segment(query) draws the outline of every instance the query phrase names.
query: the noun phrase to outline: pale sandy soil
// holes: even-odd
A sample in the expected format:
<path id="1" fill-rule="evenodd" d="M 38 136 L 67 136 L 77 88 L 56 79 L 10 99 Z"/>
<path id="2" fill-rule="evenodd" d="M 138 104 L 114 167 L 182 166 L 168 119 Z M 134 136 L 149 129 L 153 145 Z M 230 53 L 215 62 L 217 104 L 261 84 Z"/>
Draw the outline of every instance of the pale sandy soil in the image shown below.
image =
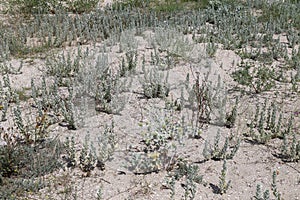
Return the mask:
<path id="1" fill-rule="evenodd" d="M 63 140 L 67 137 L 74 136 L 77 149 L 81 146 L 86 135 L 90 135 L 91 141 L 96 139 L 103 129 L 105 124 L 115 122 L 115 129 L 118 140 L 118 146 L 112 160 L 106 163 L 105 171 L 94 170 L 89 177 L 84 177 L 84 173 L 77 168 L 73 169 L 64 168 L 44 177 L 50 184 L 47 188 L 42 189 L 36 194 L 25 194 L 25 199 L 76 199 L 96 199 L 97 190 L 102 187 L 103 199 L 109 200 L 134 199 L 151 199 L 155 200 L 170 199 L 170 190 L 164 188 L 167 172 L 163 170 L 159 172 L 145 175 L 136 175 L 126 167 L 127 161 L 131 159 L 130 154 L 140 146 L 142 138 L 141 134 L 145 128 L 138 126 L 141 121 L 146 121 L 149 116 L 148 109 L 157 106 L 164 107 L 164 102 L 159 99 L 142 99 L 142 88 L 139 81 L 143 76 L 138 74 L 133 76 L 133 82 L 130 92 L 123 94 L 129 97 L 125 108 L 120 115 L 111 115 L 95 112 L 94 105 L 90 103 L 88 112 L 84 117 L 84 124 L 79 130 L 69 130 L 56 124 L 50 127 L 52 136 L 58 136 Z M 219 129 L 221 133 L 221 142 L 227 136 L 242 137 L 242 134 L 248 131 L 246 124 L 249 119 L 253 118 L 255 106 L 258 101 L 263 102 L 264 97 L 271 101 L 277 101 L 286 114 L 285 119 L 290 112 L 299 107 L 300 99 L 296 96 L 285 94 L 286 90 L 285 86 L 278 85 L 278 90 L 283 94 L 277 97 L 267 92 L 259 95 L 245 96 L 241 98 L 239 107 L 237 124 L 233 129 L 212 125 L 205 126 L 200 139 L 186 138 L 183 146 L 178 146 L 178 155 L 193 164 L 198 165 L 205 184 L 197 184 L 195 200 L 250 199 L 255 195 L 256 185 L 259 183 L 263 185 L 263 189 L 271 189 L 272 173 L 275 169 L 278 173 L 277 182 L 279 190 L 285 200 L 295 200 L 300 199 L 300 163 L 286 163 L 277 158 L 273 154 L 279 151 L 281 141 L 276 139 L 267 145 L 257 145 L 243 140 L 239 150 L 233 160 L 227 162 L 228 173 L 227 180 L 231 180 L 231 186 L 225 195 L 216 194 L 214 189 L 218 184 L 223 162 L 210 160 L 206 162 L 201 162 L 204 158 L 202 154 L 205 140 L 212 141 Z M 231 88 L 235 84 L 230 75 L 236 68 L 241 59 L 234 51 L 219 49 L 213 58 L 207 58 L 203 48 L 203 44 L 196 44 L 194 51 L 189 52 L 190 58 L 199 58 L 199 54 L 203 55 L 198 62 L 191 64 L 181 58 L 169 72 L 169 80 L 172 90 L 169 99 L 180 97 L 180 87 L 186 78 L 186 74 L 199 72 L 202 76 L 210 70 L 210 80 L 216 84 L 218 75 L 220 75 L 227 88 Z M 33 58 L 24 62 L 22 73 L 18 75 L 11 75 L 12 87 L 18 90 L 30 87 L 31 78 L 38 80 L 46 73 L 40 70 L 45 68 L 45 60 Z M 143 54 L 149 64 L 151 48 L 146 35 L 152 31 L 145 31 L 142 35 L 135 37 L 138 42 L 139 65 Z M 119 53 L 119 44 L 110 47 L 108 53 L 110 65 L 117 67 L 125 53 Z M 175 199 L 183 199 L 184 191 L 182 185 L 184 181 L 177 181 L 175 187 Z M 233 106 L 237 92 L 228 93 L 229 109 Z M 30 101 L 22 102 L 21 106 L 25 113 L 30 113 Z M 0 124 L 5 127 L 12 125 L 12 112 L 8 121 Z M 20 65 L 20 59 L 14 59 L 10 62 L 15 66 Z M 191 112 L 186 108 L 181 112 L 190 118 Z M 299 128 L 299 117 L 295 117 L 295 127 Z M 111 4 L 111 0 L 101 2 L 101 6 Z M 103 43 L 99 43 L 94 50 L 100 52 L 100 47 Z M 141 72 L 142 68 L 138 67 L 137 71 Z M 75 49 L 78 47 L 72 47 L 68 49 Z M 283 38 L 280 42 L 285 42 Z M 208 64 L 210 68 L 204 66 Z"/>

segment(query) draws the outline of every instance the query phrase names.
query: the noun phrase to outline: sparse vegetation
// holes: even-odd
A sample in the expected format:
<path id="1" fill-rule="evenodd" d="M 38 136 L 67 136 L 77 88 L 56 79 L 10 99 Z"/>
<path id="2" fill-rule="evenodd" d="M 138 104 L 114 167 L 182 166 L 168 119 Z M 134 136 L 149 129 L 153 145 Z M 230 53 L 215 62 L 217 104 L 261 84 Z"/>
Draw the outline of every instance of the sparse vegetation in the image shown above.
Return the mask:
<path id="1" fill-rule="evenodd" d="M 252 199 L 260 200 L 275 199 L 297 199 L 297 163 L 300 159 L 299 123 L 300 53 L 300 5 L 298 0 L 244 0 L 185 0 L 145 1 L 137 0 L 111 1 L 112 5 L 102 6 L 108 1 L 90 0 L 7 0 L 0 3 L 0 199 L 152 199 L 157 197 L 175 199 L 218 199 L 220 194 L 225 198 L 248 199 L 252 194 L 243 187 L 252 187 L 256 192 Z M 286 181 L 277 180 L 278 171 L 274 171 L 270 189 L 262 189 L 263 176 L 269 173 L 269 169 L 279 165 L 286 172 L 281 174 Z M 262 180 L 256 188 L 248 180 Z M 244 173 L 246 168 L 251 168 L 252 174 Z M 215 168 L 222 166 L 221 175 Z M 288 192 L 282 190 L 290 187 Z"/>

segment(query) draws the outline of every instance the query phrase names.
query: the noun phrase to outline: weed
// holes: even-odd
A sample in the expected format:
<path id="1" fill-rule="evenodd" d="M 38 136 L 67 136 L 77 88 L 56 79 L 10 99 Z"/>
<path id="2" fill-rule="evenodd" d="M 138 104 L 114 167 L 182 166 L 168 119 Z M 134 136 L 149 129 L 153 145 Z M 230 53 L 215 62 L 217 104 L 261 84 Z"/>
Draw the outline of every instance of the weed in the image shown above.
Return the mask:
<path id="1" fill-rule="evenodd" d="M 221 172 L 221 176 L 218 178 L 220 179 L 218 187 L 219 187 L 219 193 L 222 195 L 227 192 L 227 191 L 229 188 L 231 181 L 226 182 L 227 169 L 226 160 L 226 158 L 223 163 L 223 167 Z"/>
<path id="2" fill-rule="evenodd" d="M 50 139 L 46 141 L 40 142 L 35 143 L 35 145 L 27 144 L 21 139 L 13 128 L 11 128 L 6 130 L 2 129 L 1 132 L 1 137 L 6 143 L 6 145 L 0 147 L 0 173 L 4 184 L 0 184 L 0 194 L 2 198 L 7 199 L 16 198 L 16 196 L 20 196 L 24 195 L 26 191 L 31 191 L 33 192 L 39 190 L 45 186 L 44 182 L 39 179 L 39 177 L 52 172 L 57 168 L 61 167 L 61 162 L 60 157 L 63 151 L 63 147 L 59 141 L 55 139 Z"/>
<path id="3" fill-rule="evenodd" d="M 126 62 L 124 58 L 123 58 L 120 66 L 119 73 L 121 77 L 126 76 L 126 75 L 135 73 L 137 65 L 137 52 L 130 51 L 126 53 Z"/>
<path id="4" fill-rule="evenodd" d="M 268 91 L 269 90 L 275 86 L 274 77 L 275 77 L 274 72 L 274 71 L 265 66 L 260 66 L 256 68 L 256 67 L 252 70 L 254 71 L 250 73 L 250 68 L 253 68 L 253 65 L 249 63 L 241 63 L 240 67 L 242 67 L 242 69 L 238 70 L 233 73 L 232 74 L 233 79 L 239 83 L 239 84 L 247 86 L 250 88 L 250 91 L 254 91 L 256 93 L 260 93 L 264 91 Z"/>
<path id="5" fill-rule="evenodd" d="M 256 188 L 256 193 L 254 197 L 255 200 L 270 200 L 270 195 L 269 190 L 265 190 L 265 191 L 262 195 L 262 187 L 259 183 Z"/>
<path id="6" fill-rule="evenodd" d="M 237 119 L 238 102 L 238 100 L 239 102 L 238 97 L 236 97 L 236 101 L 234 106 L 231 112 L 231 113 L 226 116 L 226 121 L 225 126 L 228 128 L 232 128 L 235 124 L 236 119 Z"/>
<path id="7" fill-rule="evenodd" d="M 277 177 L 277 171 L 273 171 L 272 180 L 272 185 L 271 183 L 272 188 L 271 189 L 273 192 L 273 194 L 276 199 L 276 200 L 280 200 L 281 199 L 281 195 L 278 191 L 277 186 L 277 182 L 276 184 L 277 180 L 276 181 Z"/>
<path id="8" fill-rule="evenodd" d="M 254 197 L 255 200 L 270 200 L 270 192 L 267 188 L 263 194 L 262 193 L 262 187 L 259 183 L 256 188 L 256 193 Z M 278 173 L 278 171 L 273 171 L 272 178 L 271 190 L 276 200 L 280 200 L 281 198 L 281 194 L 278 192 L 276 180 Z"/>
<path id="9" fill-rule="evenodd" d="M 230 153 L 227 152 L 229 147 L 229 139 L 230 138 L 226 137 L 224 145 L 221 150 L 219 146 L 220 135 L 220 131 L 219 130 L 214 140 L 214 144 L 213 148 L 211 148 L 208 141 L 205 142 L 205 146 L 204 146 L 202 154 L 206 160 L 212 159 L 214 160 L 218 160 L 233 159 L 239 148 L 240 144 L 240 140 L 234 145 Z"/>
<path id="10" fill-rule="evenodd" d="M 165 80 L 162 79 L 164 79 L 164 75 L 163 74 L 159 72 L 157 68 L 152 68 L 154 69 L 146 70 L 144 72 L 144 79 L 142 83 L 143 91 L 145 97 L 150 98 L 164 98 L 168 96 L 169 95 L 170 87 L 168 83 L 168 73 L 165 77 Z"/>
<path id="11" fill-rule="evenodd" d="M 283 131 L 282 128 L 282 113 L 279 113 L 279 116 L 277 122 L 276 121 L 278 109 L 274 102 L 273 101 L 269 107 L 267 101 L 268 100 L 265 100 L 264 105 L 262 109 L 257 104 L 256 109 L 256 113 L 253 121 L 251 122 L 250 127 L 252 129 L 252 133 L 250 135 L 256 142 L 264 144 L 268 142 L 272 139 L 274 138 L 278 138 L 282 139 L 284 134 L 290 135 L 293 124 L 293 118 L 291 117 L 287 125 L 287 129 Z M 258 134 L 254 132 L 255 128 L 258 132 Z"/>
<path id="12" fill-rule="evenodd" d="M 281 157 L 284 161 L 289 162 L 298 162 L 296 161 L 300 160 L 300 140 L 299 142 L 296 138 L 296 133 L 292 134 L 292 141 L 290 144 L 288 141 L 288 134 L 284 134 L 283 136 L 283 140 L 281 148 L 281 154 L 278 156 Z"/>
<path id="13" fill-rule="evenodd" d="M 95 166 L 97 159 L 95 154 L 94 153 L 88 146 L 89 139 L 86 136 L 85 142 L 82 149 L 80 151 L 79 162 L 79 166 L 82 171 L 87 173 L 87 176 L 89 176 L 91 172 L 95 167 Z"/>
<path id="14" fill-rule="evenodd" d="M 203 179 L 203 176 L 199 174 L 199 167 L 195 165 L 189 164 L 188 162 L 184 161 L 178 161 L 177 166 L 173 172 L 170 172 L 167 176 L 167 187 L 171 189 L 170 196 L 171 194 L 171 199 L 175 197 L 175 192 L 174 188 L 176 181 L 181 181 L 184 177 L 184 183 L 181 184 L 184 189 L 184 198 L 185 200 L 189 199 L 191 200 L 195 198 L 197 190 L 196 189 L 196 183 L 198 184 L 202 183 Z"/>
<path id="15" fill-rule="evenodd" d="M 152 120 L 147 126 L 147 130 L 143 134 L 143 138 L 142 142 L 144 145 L 143 152 L 133 154 L 133 158 L 129 161 L 130 163 L 129 168 L 134 171 L 138 174 L 146 174 L 163 170 L 169 170 L 173 167 L 176 162 L 177 158 L 177 145 L 182 143 L 183 138 L 186 136 L 186 129 L 184 121 L 178 121 L 172 113 L 175 111 L 167 111 L 160 113 L 153 113 Z"/>
<path id="16" fill-rule="evenodd" d="M 114 122 L 112 122 L 110 126 L 106 126 L 102 134 L 98 137 L 97 142 L 97 146 L 98 150 L 96 154 L 97 158 L 97 162 L 96 166 L 102 170 L 106 169 L 105 168 L 105 162 L 109 160 L 111 160 L 115 150 L 117 147 L 117 141 L 116 134 L 114 130 Z"/>
<path id="17" fill-rule="evenodd" d="M 75 167 L 76 163 L 75 156 L 75 143 L 74 138 L 73 136 L 70 140 L 68 137 L 66 139 L 65 146 L 67 153 L 66 162 L 67 160 L 67 167 Z"/>
<path id="18" fill-rule="evenodd" d="M 188 100 L 193 108 L 195 111 L 196 109 L 197 126 L 195 127 L 202 127 L 205 123 L 209 123 L 211 119 L 212 103 L 212 95 L 211 88 L 208 82 L 208 73 L 206 76 L 204 80 L 202 81 L 200 80 L 200 76 L 198 73 L 194 84 L 189 92 L 189 95 Z"/>

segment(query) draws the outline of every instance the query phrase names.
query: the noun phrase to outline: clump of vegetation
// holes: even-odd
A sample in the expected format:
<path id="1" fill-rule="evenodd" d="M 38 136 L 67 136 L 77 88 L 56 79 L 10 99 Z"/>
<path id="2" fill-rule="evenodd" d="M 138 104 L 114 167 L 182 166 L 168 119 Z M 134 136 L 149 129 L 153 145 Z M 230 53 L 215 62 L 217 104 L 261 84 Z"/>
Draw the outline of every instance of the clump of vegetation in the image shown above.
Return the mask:
<path id="1" fill-rule="evenodd" d="M 177 117 L 173 116 L 172 111 L 169 111 L 160 113 L 157 114 L 153 113 L 153 118 L 147 126 L 147 130 L 143 134 L 143 138 L 142 142 L 144 147 L 142 152 L 134 153 L 130 161 L 129 159 L 129 164 L 128 168 L 133 171 L 137 174 L 146 174 L 156 172 L 163 170 L 171 170 L 176 162 L 178 157 L 177 152 L 177 145 L 182 144 L 183 137 L 186 137 L 185 126 L 184 121 L 177 121 Z"/>
<path id="2" fill-rule="evenodd" d="M 278 191 L 277 184 L 277 175 L 280 173 L 277 171 L 273 171 L 272 177 L 271 190 L 275 199 L 278 200 L 282 200 L 281 195 Z M 266 189 L 262 194 L 262 187 L 259 183 L 256 188 L 256 193 L 254 197 L 255 200 L 269 200 L 270 198 L 270 190 Z"/>
<path id="3" fill-rule="evenodd" d="M 86 176 L 90 176 L 91 172 L 97 167 L 101 170 L 105 170 L 105 163 L 112 159 L 115 150 L 117 145 L 117 139 L 114 130 L 114 122 L 109 126 L 107 125 L 104 130 L 97 139 L 97 142 L 91 142 L 88 135 L 85 139 L 85 143 L 79 149 L 79 157 L 76 153 L 78 149 L 75 148 L 75 144 L 74 137 L 70 138 L 66 138 L 65 147 L 67 154 L 64 156 L 67 166 L 71 168 L 78 167 L 82 170 L 82 172 L 86 173 Z"/>
<path id="4" fill-rule="evenodd" d="M 272 139 L 277 138 L 283 139 L 284 135 L 290 135 L 293 125 L 293 118 L 292 114 L 291 116 L 286 127 L 286 130 L 283 130 L 282 113 L 279 113 L 279 118 L 278 115 L 278 111 L 277 107 L 274 102 L 268 107 L 267 98 L 264 103 L 262 108 L 261 109 L 259 105 L 256 106 L 256 112 L 254 118 L 250 124 L 249 125 L 250 129 L 250 133 L 249 136 L 253 138 L 256 142 L 263 144 L 267 143 L 268 142 Z"/>
<path id="5" fill-rule="evenodd" d="M 71 11 L 74 13 L 79 13 L 88 12 L 94 9 L 97 4 L 98 4 L 98 0 L 73 0 L 75 1 L 67 0 L 62 1 L 56 0 L 24 0 L 10 0 L 8 1 L 10 8 L 10 12 L 27 15 L 44 13 L 51 14 L 58 12 L 59 9 L 63 9 L 67 11 Z"/>
<path id="6" fill-rule="evenodd" d="M 144 71 L 144 79 L 142 83 L 143 91 L 144 95 L 148 98 L 164 98 L 168 96 L 169 95 L 170 87 L 168 83 L 168 74 L 167 74 L 164 79 L 164 75 L 155 68 L 152 69 Z"/>
<path id="7" fill-rule="evenodd" d="M 229 139 L 227 136 L 225 139 L 224 145 L 221 149 L 219 146 L 220 140 L 220 132 L 219 130 L 216 136 L 215 135 L 214 144 L 212 148 L 207 140 L 206 142 L 205 140 L 205 145 L 202 153 L 206 161 L 207 160 L 211 159 L 216 160 L 222 160 L 233 159 L 239 148 L 240 144 L 240 140 L 239 139 L 235 145 L 233 145 L 233 146 L 230 152 L 231 153 L 228 153 L 229 147 Z"/>
<path id="8" fill-rule="evenodd" d="M 292 135 L 292 142 L 289 142 L 288 140 L 289 136 L 288 134 L 284 134 L 281 148 L 281 152 L 280 156 L 284 161 L 289 162 L 296 162 L 300 160 L 300 140 L 297 140 L 296 135 L 294 132 Z"/>
<path id="9" fill-rule="evenodd" d="M 20 140 L 16 130 L 12 128 L 6 130 L 2 129 L 1 132 L 1 138 L 5 141 L 5 145 L 0 147 L 0 171 L 1 177 L 0 190 L 0 194 L 2 198 L 12 199 L 25 194 L 25 192 L 34 192 L 39 190 L 46 186 L 46 182 L 42 181 L 39 177 L 50 173 L 62 166 L 62 161 L 60 158 L 64 151 L 61 143 L 56 139 L 47 139 L 47 141 L 36 142 L 33 146 L 31 143 L 24 142 L 24 140 Z"/>
<path id="10" fill-rule="evenodd" d="M 236 71 L 232 74 L 233 79 L 239 83 L 240 84 L 248 87 L 250 92 L 260 93 L 266 91 L 268 91 L 275 86 L 275 80 L 274 82 L 275 76 L 274 71 L 265 66 L 260 66 L 254 67 L 254 65 L 250 63 L 244 62 L 243 61 L 240 65 L 241 69 L 240 69 Z"/>
<path id="11" fill-rule="evenodd" d="M 226 193 L 230 186 L 231 181 L 226 182 L 228 181 L 226 181 L 227 171 L 227 167 L 226 163 L 227 165 L 226 158 L 223 163 L 223 165 L 220 177 L 218 178 L 220 179 L 218 187 L 219 189 L 219 193 L 222 195 Z"/>
<path id="12" fill-rule="evenodd" d="M 181 184 L 184 189 L 184 199 L 191 199 L 189 200 L 195 199 L 197 191 L 197 187 L 196 183 L 200 185 L 203 181 L 203 176 L 199 174 L 199 168 L 197 165 L 193 165 L 184 161 L 179 161 L 176 167 L 172 172 L 168 173 L 166 184 L 167 188 L 171 190 L 170 195 L 171 199 L 174 199 L 175 195 L 175 187 L 176 181 L 183 181 L 183 183 Z"/>

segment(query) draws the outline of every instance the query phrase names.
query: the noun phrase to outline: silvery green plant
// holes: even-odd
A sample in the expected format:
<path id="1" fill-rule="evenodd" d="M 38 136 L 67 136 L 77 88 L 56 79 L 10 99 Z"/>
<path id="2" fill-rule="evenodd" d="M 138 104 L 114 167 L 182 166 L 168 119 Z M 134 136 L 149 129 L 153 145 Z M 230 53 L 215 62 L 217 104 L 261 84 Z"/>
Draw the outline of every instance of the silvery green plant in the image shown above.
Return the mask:
<path id="1" fill-rule="evenodd" d="M 225 139 L 224 145 L 221 149 L 219 146 L 220 140 L 220 132 L 219 130 L 216 136 L 215 135 L 214 144 L 212 148 L 208 141 L 205 142 L 205 145 L 202 153 L 206 161 L 207 160 L 211 159 L 216 160 L 218 160 L 233 159 L 239 148 L 240 144 L 240 140 L 238 140 L 236 144 L 234 144 L 232 149 L 229 154 L 229 151 L 228 153 L 229 147 L 229 139 L 227 136 Z"/>
<path id="2" fill-rule="evenodd" d="M 88 50 L 85 51 L 87 52 L 83 52 L 80 47 L 78 47 L 77 52 L 71 52 L 73 53 L 68 52 L 66 53 L 64 52 L 58 55 L 48 57 L 46 61 L 46 70 L 48 75 L 53 76 L 58 80 L 60 85 L 65 85 L 64 80 L 66 78 L 71 78 L 77 75 L 84 62 L 88 55 L 87 54 Z"/>
<path id="3" fill-rule="evenodd" d="M 97 192 L 97 200 L 103 200 L 104 199 L 103 196 L 103 186 L 99 187 L 99 188 Z"/>
<path id="4" fill-rule="evenodd" d="M 175 112 L 171 110 L 169 111 L 165 111 L 161 110 L 161 111 L 152 112 L 151 123 L 147 125 L 147 131 L 143 133 L 143 142 L 146 146 L 145 151 L 150 152 L 157 150 L 167 149 L 171 149 L 176 148 L 175 141 L 182 145 L 184 137 L 186 137 L 187 128 L 185 122 L 183 118 L 181 120 L 176 117 Z"/>
<path id="5" fill-rule="evenodd" d="M 137 60 L 138 54 L 137 56 L 137 51 L 128 51 L 130 52 L 126 52 L 126 61 L 123 57 L 119 68 L 119 72 L 121 77 L 132 74 L 136 72 L 137 64 Z"/>
<path id="6" fill-rule="evenodd" d="M 67 100 L 65 101 L 61 101 L 60 106 L 61 113 L 64 118 L 63 117 L 63 122 L 67 123 L 67 126 L 69 130 L 75 130 L 79 128 L 79 126 L 78 122 L 76 118 L 75 108 L 73 102 L 71 100 Z M 63 125 L 63 123 L 60 124 Z"/>
<path id="7" fill-rule="evenodd" d="M 117 141 L 116 134 L 114 130 L 114 122 L 112 122 L 110 126 L 108 125 L 106 125 L 104 130 L 102 134 L 97 138 L 97 141 L 96 146 L 97 144 L 97 149 L 95 149 L 97 158 L 97 162 L 96 166 L 102 170 L 106 169 L 105 168 L 105 162 L 112 159 L 113 154 L 117 147 Z"/>
<path id="8" fill-rule="evenodd" d="M 272 182 L 271 187 L 272 185 L 271 189 L 275 198 L 277 199 L 275 200 L 281 200 L 281 195 L 278 191 L 277 184 L 277 173 L 278 173 L 277 171 L 273 171 L 272 178 Z"/>
<path id="9" fill-rule="evenodd" d="M 85 144 L 84 142 L 83 146 L 80 151 L 79 162 L 79 167 L 82 171 L 87 173 L 87 176 L 89 176 L 91 172 L 95 167 L 97 160 L 95 153 L 95 152 L 92 151 L 93 148 L 89 148 L 89 138 L 88 135 L 85 139 Z"/>
<path id="10" fill-rule="evenodd" d="M 128 168 L 133 171 L 137 174 L 146 174 L 163 170 L 172 169 L 173 166 L 177 159 L 177 146 L 182 144 L 186 129 L 184 122 L 179 120 L 173 115 L 174 111 L 166 111 L 163 110 L 159 111 L 154 111 L 151 115 L 151 121 L 148 123 L 146 123 L 146 130 L 142 133 L 143 139 L 142 141 L 143 145 L 143 152 L 133 153 L 130 159 Z"/>
<path id="11" fill-rule="evenodd" d="M 223 166 L 221 172 L 221 174 L 219 178 L 219 183 L 218 187 L 219 189 L 219 193 L 222 195 L 226 193 L 230 186 L 231 182 L 231 181 L 226 182 L 227 176 L 226 178 L 227 174 L 227 165 L 226 158 L 223 162 Z"/>
<path id="12" fill-rule="evenodd" d="M 259 183 L 256 188 L 256 193 L 254 197 L 255 200 L 270 200 L 270 195 L 269 190 L 265 190 L 264 194 L 263 192 L 262 194 L 262 187 Z"/>
<path id="13" fill-rule="evenodd" d="M 240 68 L 236 71 L 232 73 L 232 76 L 234 80 L 240 84 L 248 87 L 250 92 L 252 91 L 258 94 L 265 91 L 269 91 L 271 88 L 275 87 L 275 80 L 274 82 L 275 76 L 275 72 L 266 66 L 265 65 L 259 66 L 254 66 L 254 64 L 249 62 L 242 62 L 239 66 Z"/>
<path id="14" fill-rule="evenodd" d="M 5 62 L 1 63 L 0 61 L 0 72 L 2 75 L 9 74 L 21 74 L 21 70 L 23 67 L 23 61 L 21 61 L 19 67 L 17 68 L 13 67 L 11 63 Z"/>
<path id="15" fill-rule="evenodd" d="M 194 43 L 188 39 L 185 35 L 174 28 L 166 26 L 167 27 L 158 27 L 153 31 L 155 31 L 154 38 L 149 39 L 151 44 L 155 44 L 155 46 L 159 48 L 164 51 L 166 51 L 172 54 L 181 56 L 182 57 L 187 58 L 189 57 L 189 53 L 193 50 L 194 46 Z"/>
<path id="16" fill-rule="evenodd" d="M 197 165 L 193 165 L 189 163 L 186 161 L 179 161 L 177 165 L 179 166 L 172 172 L 167 175 L 167 185 L 171 190 L 170 195 L 171 193 L 171 199 L 174 199 L 175 195 L 175 185 L 176 181 L 183 181 L 182 185 L 184 189 L 184 199 L 186 200 L 190 200 L 195 199 L 197 191 L 197 185 L 195 184 L 201 184 L 203 180 L 203 176 L 199 174 L 199 168 Z"/>
<path id="17" fill-rule="evenodd" d="M 3 76 L 3 87 L 2 87 L 5 99 L 10 103 L 15 103 L 16 101 L 17 95 L 14 89 L 12 88 L 10 80 L 9 74 L 7 74 Z"/>
<path id="18" fill-rule="evenodd" d="M 278 192 L 277 183 L 277 176 L 279 172 L 277 171 L 273 171 L 272 175 L 272 179 L 271 188 L 272 193 L 276 200 L 278 200 L 282 199 L 281 196 L 282 195 Z M 270 200 L 270 192 L 267 188 L 263 194 L 262 191 L 262 187 L 259 183 L 256 188 L 256 193 L 254 197 L 255 200 Z"/>
<path id="19" fill-rule="evenodd" d="M 218 45 L 214 43 L 207 43 L 205 46 L 205 48 L 207 56 L 211 58 L 215 56 L 213 55 L 215 55 L 218 48 Z"/>
<path id="20" fill-rule="evenodd" d="M 230 124 L 233 122 L 232 126 L 233 124 L 234 126 L 234 118 L 230 119 L 228 117 L 235 113 L 228 113 L 227 115 L 226 109 L 226 105 L 228 100 L 226 88 L 224 87 L 226 87 L 222 80 L 220 75 L 218 75 L 218 81 L 216 85 L 216 86 L 213 87 L 212 102 L 213 113 L 216 117 L 216 123 L 221 126 L 226 125 L 227 127 L 227 123 Z M 228 122 L 231 121 L 232 119 L 232 122 Z M 232 112 L 234 111 L 233 109 Z"/>
<path id="21" fill-rule="evenodd" d="M 211 115 L 213 107 L 213 96 L 211 83 L 208 80 L 209 74 L 208 72 L 202 81 L 199 73 L 197 73 L 195 78 L 194 83 L 191 88 L 188 83 L 187 86 L 187 90 L 189 95 L 188 97 L 188 101 L 193 112 L 193 116 L 196 115 L 196 127 L 198 127 L 202 128 L 205 123 L 209 123 L 211 120 Z M 189 73 L 187 76 L 186 82 L 188 82 L 189 77 Z"/>
<path id="22" fill-rule="evenodd" d="M 181 95 L 180 98 L 173 99 L 173 97 L 172 95 L 170 100 L 168 99 L 165 100 L 165 108 L 169 110 L 182 111 L 184 107 L 184 101 L 185 103 L 184 95 L 184 91 L 182 87 L 181 91 Z"/>
<path id="23" fill-rule="evenodd" d="M 3 98 L 5 99 L 1 101 L 3 101 L 1 106 L 2 108 L 1 107 L 2 112 L 1 119 L 2 122 L 7 120 L 7 113 L 9 105 L 7 98 Z"/>
<path id="24" fill-rule="evenodd" d="M 109 66 L 108 59 L 108 55 L 103 52 L 97 57 L 96 63 L 91 61 L 87 63 L 86 67 L 82 68 L 79 73 L 74 82 L 75 98 L 83 96 L 86 96 L 94 99 L 95 103 L 95 110 L 100 112 L 113 113 L 113 114 L 121 112 L 125 106 L 127 99 L 123 92 L 127 91 L 131 84 L 131 80 L 126 77 L 121 77 L 119 72 L 114 72 Z"/>
<path id="25" fill-rule="evenodd" d="M 32 135 L 30 130 L 28 130 L 28 126 L 26 126 L 23 120 L 21 110 L 19 105 L 18 105 L 13 109 L 14 117 L 14 122 L 18 129 L 20 133 L 24 138 L 25 142 L 28 143 L 32 140 Z"/>
<path id="26" fill-rule="evenodd" d="M 154 68 L 147 70 L 146 68 L 143 73 L 144 73 L 144 77 L 141 81 L 143 89 L 144 96 L 148 98 L 164 98 L 168 96 L 170 91 L 170 86 L 168 82 L 168 78 L 169 74 L 168 71 L 166 75 L 165 75 L 156 68 L 158 67 L 154 67 Z"/>
<path id="27" fill-rule="evenodd" d="M 288 142 L 288 136 L 285 132 L 285 134 L 283 134 L 283 140 L 281 148 L 281 157 L 284 161 L 289 162 L 297 162 L 299 159 L 300 161 L 300 140 L 297 140 L 296 135 L 295 133 L 292 134 L 293 138 L 291 143 Z"/>
<path id="28" fill-rule="evenodd" d="M 270 104 L 269 106 L 266 99 L 265 101 L 262 108 L 257 104 L 254 119 L 251 123 L 251 126 L 253 130 L 251 137 L 256 141 L 260 143 L 264 144 L 268 142 L 273 138 L 278 138 L 282 139 L 284 134 L 287 133 L 287 135 L 291 131 L 293 124 L 293 118 L 291 117 L 287 126 L 287 128 L 284 132 L 282 129 L 282 112 L 278 113 L 278 111 L 277 107 L 274 102 Z M 278 121 L 277 119 L 277 115 L 279 114 Z M 254 133 L 256 129 L 258 133 Z"/>
<path id="29" fill-rule="evenodd" d="M 231 112 L 232 113 L 227 114 L 226 118 L 226 122 L 225 126 L 228 128 L 230 128 L 234 127 L 237 117 L 237 113 L 239 100 L 237 96 L 236 98 L 235 104 L 234 106 Z"/>
<path id="30" fill-rule="evenodd" d="M 66 139 L 65 146 L 67 154 L 66 160 L 67 162 L 67 167 L 75 167 L 76 165 L 76 158 L 75 160 L 76 153 L 74 137 L 71 137 L 71 140 L 68 136 Z"/>
<path id="31" fill-rule="evenodd" d="M 138 42 L 136 38 L 135 37 L 135 30 L 123 30 L 120 36 L 120 41 L 119 46 L 120 52 L 135 52 L 137 50 L 138 46 Z"/>

